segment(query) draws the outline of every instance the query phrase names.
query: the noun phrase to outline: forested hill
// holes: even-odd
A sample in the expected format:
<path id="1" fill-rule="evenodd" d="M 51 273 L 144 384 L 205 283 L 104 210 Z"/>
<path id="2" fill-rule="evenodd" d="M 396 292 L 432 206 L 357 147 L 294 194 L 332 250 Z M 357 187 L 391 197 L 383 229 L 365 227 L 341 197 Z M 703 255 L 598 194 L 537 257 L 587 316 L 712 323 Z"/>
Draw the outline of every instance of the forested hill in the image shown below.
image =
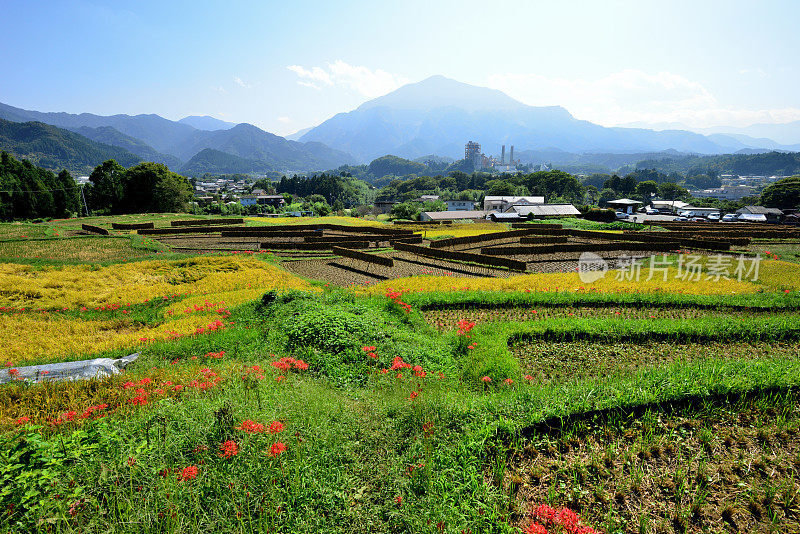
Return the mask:
<path id="1" fill-rule="evenodd" d="M 755 154 L 732 154 L 713 156 L 701 156 L 695 155 L 671 158 L 655 159 L 649 159 L 638 162 L 636 167 L 640 169 L 654 169 L 664 173 L 677 172 L 688 175 L 699 175 L 714 172 L 718 174 L 759 175 L 771 176 L 776 175 L 788 176 L 800 174 L 800 152 L 771 152 Z"/>
<path id="2" fill-rule="evenodd" d="M 68 128 L 71 130 L 96 142 L 122 148 L 138 156 L 144 161 L 149 161 L 166 165 L 171 168 L 177 168 L 181 166 L 181 160 L 174 156 L 167 154 L 160 153 L 142 141 L 133 137 L 127 135 L 110 126 L 103 126 L 94 128 L 86 126 L 78 128 Z"/>
<path id="3" fill-rule="evenodd" d="M 0 119 L 0 148 L 12 155 L 29 160 L 36 165 L 54 171 L 66 169 L 75 174 L 89 174 L 94 167 L 106 160 L 113 159 L 125 166 L 131 166 L 141 161 L 140 157 L 122 148 L 95 142 L 79 134 L 53 126 L 38 122 L 17 123 Z"/>

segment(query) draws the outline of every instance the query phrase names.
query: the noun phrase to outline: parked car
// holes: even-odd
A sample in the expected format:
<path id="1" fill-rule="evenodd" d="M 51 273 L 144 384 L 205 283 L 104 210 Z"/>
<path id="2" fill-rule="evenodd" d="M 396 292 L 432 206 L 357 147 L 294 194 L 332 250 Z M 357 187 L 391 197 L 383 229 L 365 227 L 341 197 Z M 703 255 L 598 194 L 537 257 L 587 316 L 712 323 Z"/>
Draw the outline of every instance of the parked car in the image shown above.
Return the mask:
<path id="1" fill-rule="evenodd" d="M 692 222 L 698 223 L 699 222 L 707 222 L 705 221 L 707 220 L 702 217 L 694 217 L 689 220 Z"/>
<path id="2" fill-rule="evenodd" d="M 620 220 L 624 220 L 628 219 L 629 215 L 627 213 L 621 212 L 616 212 L 616 218 Z"/>
<path id="3" fill-rule="evenodd" d="M 678 222 L 687 222 L 688 220 L 688 218 L 684 216 L 678 216 L 674 218 L 673 221 Z"/>
<path id="4" fill-rule="evenodd" d="M 717 222 L 720 221 L 720 213 L 710 213 L 708 216 L 708 220 L 713 222 Z"/>
<path id="5" fill-rule="evenodd" d="M 734 222 L 738 220 L 738 216 L 735 214 L 730 213 L 724 215 L 721 220 L 724 222 Z"/>
<path id="6" fill-rule="evenodd" d="M 649 207 L 644 208 L 644 213 L 648 214 L 649 215 L 654 215 L 659 214 L 659 210 L 656 209 L 648 206 Z"/>

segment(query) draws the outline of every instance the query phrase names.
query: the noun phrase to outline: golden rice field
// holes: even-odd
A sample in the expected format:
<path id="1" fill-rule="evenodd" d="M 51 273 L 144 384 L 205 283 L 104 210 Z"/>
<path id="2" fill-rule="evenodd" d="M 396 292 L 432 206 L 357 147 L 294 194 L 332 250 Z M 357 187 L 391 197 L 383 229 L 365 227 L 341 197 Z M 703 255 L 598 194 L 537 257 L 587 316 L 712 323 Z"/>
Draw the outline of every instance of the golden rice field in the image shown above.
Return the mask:
<path id="1" fill-rule="evenodd" d="M 132 239 L 109 236 L 103 237 L 85 236 L 80 237 L 0 241 L 0 258 L 7 260 L 26 260 L 31 261 L 40 260 L 74 262 L 94 262 L 127 261 L 152 257 L 156 252 L 169 250 L 166 247 L 154 241 L 149 242 L 147 248 L 136 248 Z"/>
<path id="2" fill-rule="evenodd" d="M 638 280 L 617 279 L 618 271 L 609 271 L 602 279 L 589 283 L 583 282 L 578 273 L 544 273 L 516 275 L 505 278 L 466 278 L 443 276 L 418 276 L 384 281 L 373 285 L 352 288 L 358 294 L 383 294 L 389 289 L 412 292 L 441 291 L 464 291 L 468 290 L 489 291 L 590 291 L 606 293 L 631 292 L 644 293 L 673 293 L 719 295 L 743 294 L 766 290 L 780 291 L 800 289 L 800 265 L 776 260 L 766 260 L 761 263 L 757 282 L 745 279 L 740 282 L 735 279 L 708 280 L 704 275 L 699 281 L 677 279 L 677 268 L 669 267 L 666 281 L 657 276 L 648 281 L 645 274 Z"/>
<path id="3" fill-rule="evenodd" d="M 174 261 L 148 261 L 99 267 L 75 265 L 71 266 L 45 267 L 5 263 L 0 265 L 0 306 L 22 312 L 9 311 L 0 315 L 0 329 L 6 345 L 5 358 L 17 364 L 28 360 L 87 354 L 139 345 L 142 339 L 161 340 L 194 333 L 225 317 L 220 311 L 256 299 L 271 288 L 317 290 L 314 286 L 274 265 L 248 257 L 227 256 L 223 257 L 205 257 Z M 163 322 L 154 326 L 137 324 L 124 318 L 85 320 L 52 312 L 60 310 L 76 310 L 110 306 L 125 307 L 175 296 L 181 297 L 163 309 Z"/>

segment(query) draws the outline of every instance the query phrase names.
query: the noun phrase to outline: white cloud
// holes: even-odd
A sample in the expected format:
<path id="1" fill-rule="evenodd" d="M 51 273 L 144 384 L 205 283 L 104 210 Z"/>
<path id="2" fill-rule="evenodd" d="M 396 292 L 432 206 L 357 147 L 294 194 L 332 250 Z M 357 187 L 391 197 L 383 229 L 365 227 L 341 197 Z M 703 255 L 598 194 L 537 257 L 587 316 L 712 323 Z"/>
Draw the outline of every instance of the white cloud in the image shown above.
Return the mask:
<path id="1" fill-rule="evenodd" d="M 407 83 L 407 78 L 379 69 L 373 70 L 365 66 L 357 66 L 351 65 L 341 60 L 337 60 L 332 63 L 327 63 L 325 68 L 317 66 L 309 68 L 297 65 L 291 65 L 286 68 L 294 73 L 299 77 L 298 84 L 320 90 L 324 87 L 343 87 L 368 97 L 372 98 L 383 95 Z"/>
<path id="2" fill-rule="evenodd" d="M 593 80 L 577 78 L 550 77 L 538 74 L 520 74 L 512 73 L 490 75 L 488 82 L 489 86 L 501 90 L 530 105 L 562 105 L 578 118 L 609 126 L 634 122 L 657 123 L 679 123 L 698 128 L 721 125 L 730 126 L 743 126 L 759 122 L 786 122 L 800 119 L 800 109 L 792 108 L 751 110 L 727 107 L 721 104 L 709 90 L 700 83 L 670 72 L 649 73 L 639 70 L 628 69 Z"/>
<path id="3" fill-rule="evenodd" d="M 211 88 L 213 91 L 224 94 L 225 93 L 227 93 L 226 89 L 222 86 L 217 86 Z"/>
<path id="4" fill-rule="evenodd" d="M 292 119 L 289 117 L 281 116 L 283 117 L 279 117 L 275 120 L 284 124 L 287 124 L 292 122 Z"/>
<path id="5" fill-rule="evenodd" d="M 254 87 L 255 85 L 246 82 L 239 77 L 238 76 L 233 78 L 236 84 L 243 88 L 248 89 Z"/>

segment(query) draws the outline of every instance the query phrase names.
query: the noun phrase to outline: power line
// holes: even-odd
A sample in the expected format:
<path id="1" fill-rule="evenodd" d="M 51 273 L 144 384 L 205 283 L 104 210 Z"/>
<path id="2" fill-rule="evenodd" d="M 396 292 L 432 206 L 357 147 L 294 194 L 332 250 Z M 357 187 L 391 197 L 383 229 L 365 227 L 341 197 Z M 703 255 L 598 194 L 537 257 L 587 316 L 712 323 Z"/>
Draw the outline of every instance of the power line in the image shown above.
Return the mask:
<path id="1" fill-rule="evenodd" d="M 64 191 L 76 189 L 82 189 L 81 186 L 74 186 L 76 187 L 62 188 L 47 189 L 35 190 L 0 190 L 0 193 L 36 193 L 43 192 Z"/>

